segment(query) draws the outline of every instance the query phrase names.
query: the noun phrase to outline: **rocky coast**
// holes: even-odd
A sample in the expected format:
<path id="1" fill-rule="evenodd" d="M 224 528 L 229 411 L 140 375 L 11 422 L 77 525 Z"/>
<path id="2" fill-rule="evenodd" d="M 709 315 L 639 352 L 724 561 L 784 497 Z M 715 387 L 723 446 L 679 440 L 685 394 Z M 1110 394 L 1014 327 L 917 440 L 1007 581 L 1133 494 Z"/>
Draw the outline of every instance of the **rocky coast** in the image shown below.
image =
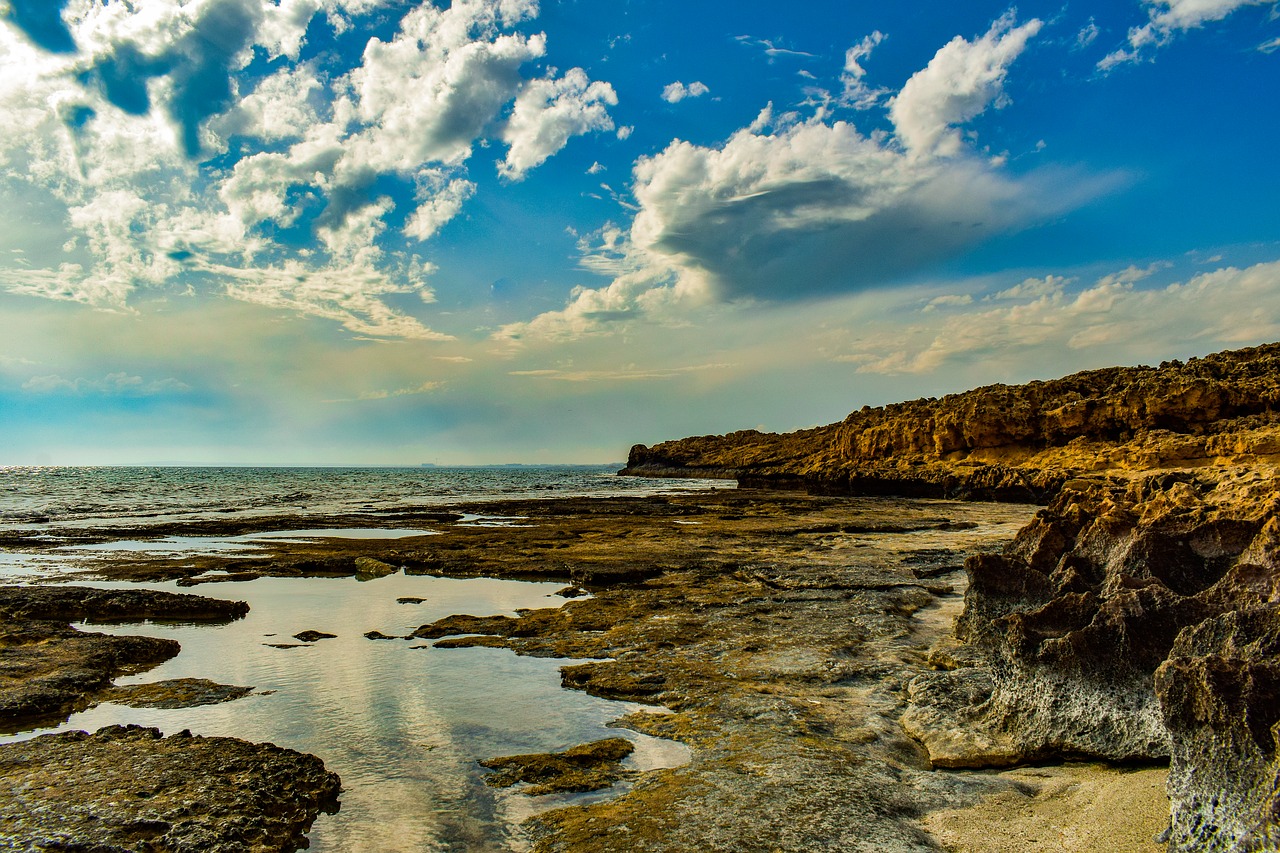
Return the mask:
<path id="1" fill-rule="evenodd" d="M 687 765 L 638 774 L 617 763 L 628 748 L 610 739 L 541 755 L 475 755 L 475 774 L 529 795 L 623 784 L 620 796 L 538 813 L 526 824 L 531 845 L 539 851 L 826 850 L 1266 851 L 1279 849 L 1280 738 L 1280 419 L 1280 345 L 1148 368 L 1125 368 L 856 412 L 840 424 L 779 437 L 750 431 L 633 448 L 629 473 L 732 478 L 742 487 L 653 497 L 513 501 L 341 516 L 62 531 L 62 542 L 333 527 L 431 526 L 435 535 L 393 540 L 321 539 L 269 542 L 264 554 L 143 555 L 83 566 L 84 577 L 178 582 L 197 592 L 208 581 L 345 575 L 376 585 L 392 573 L 555 580 L 568 603 L 504 616 L 457 613 L 398 637 L 377 634 L 378 645 L 506 648 L 522 655 L 583 659 L 561 669 L 564 687 L 644 705 L 614 725 L 683 742 L 692 750 Z M 38 711 L 56 714 L 111 697 L 111 678 L 174 653 L 162 645 L 117 643 L 66 664 L 9 666 L 4 696 L 71 684 Z M 4 589 L 0 616 L 12 629 L 9 647 L 86 643 L 67 621 L 97 619 L 67 586 Z M 176 737 L 126 730 L 0 747 L 0 769 L 28 748 L 93 755 L 99 741 L 136 741 L 136 762 L 163 752 Z M 337 786 L 309 770 L 300 789 L 286 789 L 293 830 L 252 829 L 253 838 L 279 838 L 279 846 L 198 849 L 288 849 Z M 114 802 L 147 832 L 182 824 L 139 797 Z M 44 789 L 76 802 L 75 785 L 65 779 L 0 789 L 0 799 Z M 116 619 L 177 603 L 93 604 Z M 14 532 L 0 546 L 38 551 L 60 543 Z M 0 825 L 6 842 L 32 845 L 30 824 Z M 241 799 L 244 821 L 280 811 L 248 796 Z M 520 523 L 483 527 L 466 522 L 479 514 Z M 65 843 L 97 840 L 82 822 Z M 78 670 L 76 679 L 40 676 L 60 666 Z"/>
<path id="2" fill-rule="evenodd" d="M 628 472 L 652 475 L 697 471 L 831 494 L 909 493 L 1048 502 L 1001 553 L 974 556 L 967 561 L 968 589 L 954 632 L 930 654 L 937 671 L 913 678 L 902 723 L 938 767 L 985 767 L 1082 758 L 1128 763 L 1170 760 L 1171 826 L 1160 838 L 1174 851 L 1276 850 L 1280 845 L 1280 728 L 1280 517 L 1280 344 L 1145 368 L 1114 368 L 1016 387 L 994 386 L 956 395 L 855 412 L 839 424 L 788 435 L 741 433 L 633 447 Z"/>

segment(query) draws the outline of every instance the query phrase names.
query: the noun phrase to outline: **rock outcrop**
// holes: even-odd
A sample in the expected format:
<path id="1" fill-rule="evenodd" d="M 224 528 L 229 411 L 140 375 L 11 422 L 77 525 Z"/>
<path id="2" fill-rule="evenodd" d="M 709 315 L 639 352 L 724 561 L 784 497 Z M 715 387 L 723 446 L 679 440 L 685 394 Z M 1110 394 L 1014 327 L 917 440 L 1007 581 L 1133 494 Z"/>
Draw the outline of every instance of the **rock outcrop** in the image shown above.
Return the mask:
<path id="1" fill-rule="evenodd" d="M 193 736 L 186 732 L 164 737 L 154 728 L 111 726 L 91 735 L 78 731 L 47 735 L 23 742 L 0 745 L 0 848 L 16 850 L 163 851 L 198 853 L 290 853 L 306 845 L 305 834 L 320 811 L 336 811 L 340 780 L 317 758 L 268 744 L 253 744 L 237 739 Z"/>
<path id="2" fill-rule="evenodd" d="M 105 590 L 75 586 L 24 587 L 0 586 L 0 730 L 15 730 L 41 723 L 50 723 L 102 700 L 117 675 L 142 671 L 177 655 L 181 646 L 174 640 L 147 637 L 116 636 L 80 631 L 68 624 L 71 620 L 103 623 L 149 619 L 220 622 L 240 618 L 248 611 L 247 603 L 141 589 Z"/>
<path id="3" fill-rule="evenodd" d="M 1216 479 L 1187 473 L 1156 475 L 1126 483 L 1071 482 L 1000 555 L 980 555 L 967 561 L 970 584 L 956 636 L 984 654 L 966 659 L 977 667 L 962 666 L 918 679 L 912 686 L 914 706 L 903 722 L 932 750 L 935 763 L 951 766 L 980 766 L 1068 756 L 1093 756 L 1119 761 L 1154 760 L 1169 757 L 1171 742 L 1152 680 L 1183 630 L 1225 612 L 1279 600 L 1280 577 L 1267 562 L 1275 562 L 1279 479 L 1248 473 Z"/>
<path id="4" fill-rule="evenodd" d="M 749 430 L 632 447 L 624 475 L 735 478 L 745 485 L 791 486 L 831 494 L 888 494 L 1028 501 L 1046 501 L 1066 481 L 1081 474 L 1280 460 L 1280 343 L 1159 366 L 1087 371 L 1060 379 L 1017 386 L 994 385 L 959 394 L 859 410 L 840 423 L 781 435 Z"/>
<path id="5" fill-rule="evenodd" d="M 1277 755 L 1277 741 L 1280 737 L 1280 608 L 1273 606 L 1226 613 L 1181 632 L 1168 658 L 1157 671 L 1155 681 L 1166 724 L 1173 736 L 1174 751 L 1168 787 L 1173 806 L 1170 850 L 1174 853 L 1218 853 L 1280 850 L 1280 759 Z"/>
<path id="6" fill-rule="evenodd" d="M 1276 851 L 1280 843 L 1280 541 L 1280 343 L 1150 368 L 1113 368 L 1015 387 L 1002 386 L 853 413 L 840 424 L 784 435 L 744 432 L 634 447 L 625 474 L 735 477 L 742 486 L 783 486 L 823 493 L 932 495 L 1048 503 L 1001 554 L 977 555 L 966 562 L 969 585 L 954 637 L 934 648 L 935 671 L 912 680 L 903 727 L 924 745 L 934 766 L 975 767 L 1083 757 L 1123 762 L 1170 760 L 1171 851 Z"/>

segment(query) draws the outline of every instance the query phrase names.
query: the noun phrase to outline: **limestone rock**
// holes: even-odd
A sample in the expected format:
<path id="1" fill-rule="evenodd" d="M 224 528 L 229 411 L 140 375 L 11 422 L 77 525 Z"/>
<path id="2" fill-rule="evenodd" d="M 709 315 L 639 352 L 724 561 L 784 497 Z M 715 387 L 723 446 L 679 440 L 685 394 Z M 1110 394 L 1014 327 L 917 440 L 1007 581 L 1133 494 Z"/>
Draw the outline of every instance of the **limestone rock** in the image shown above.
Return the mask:
<path id="1" fill-rule="evenodd" d="M 141 589 L 106 590 L 62 585 L 39 587 L 0 586 L 0 727 L 11 730 L 43 723 L 55 723 L 71 713 L 97 703 L 115 676 L 143 671 L 178 654 L 180 647 L 176 641 L 158 638 L 106 635 L 76 630 L 67 621 L 113 622 L 149 619 L 169 619 L 187 621 L 229 621 L 243 616 L 249 609 L 246 603 Z"/>
<path id="2" fill-rule="evenodd" d="M 164 850 L 178 853 L 287 853 L 306 845 L 305 834 L 320 811 L 336 811 L 340 782 L 317 758 L 267 744 L 253 744 L 233 738 L 208 738 L 182 733 L 163 738 L 157 729 L 111 726 L 91 735 L 78 730 L 0 746 L 0 848 L 22 850 Z"/>
<path id="3" fill-rule="evenodd" d="M 956 635 L 983 655 L 976 667 L 991 684 L 987 693 L 973 692 L 974 670 L 965 667 L 916 680 L 904 725 L 925 744 L 937 764 L 983 766 L 1080 755 L 1122 761 L 1162 759 L 1173 746 L 1153 680 L 1183 630 L 1230 609 L 1275 600 L 1277 574 L 1256 561 L 1276 558 L 1272 546 L 1277 526 L 1275 496 L 1280 479 L 1242 479 L 1216 471 L 1182 475 L 1158 474 L 1128 482 L 1071 484 L 1000 554 L 973 556 L 965 566 L 971 580 Z"/>
<path id="4" fill-rule="evenodd" d="M 860 410 L 836 424 L 781 435 L 748 430 L 717 436 L 702 436 L 633 447 L 623 473 L 642 476 L 712 477 L 737 479 L 740 484 L 800 488 L 824 494 L 884 494 L 964 497 L 1037 502 L 1048 500 L 1066 482 L 1080 475 L 1275 459 L 1280 453 L 1280 343 L 1151 367 L 1113 368 L 1084 372 L 1056 380 L 1016 386 L 994 385 L 958 394 Z"/>
<path id="5" fill-rule="evenodd" d="M 1225 613 L 1180 633 L 1168 658 L 1156 672 L 1155 685 L 1174 744 L 1169 786 L 1172 808 L 1171 853 L 1215 853 L 1280 850 L 1280 690 L 1280 604 Z"/>
<path id="6" fill-rule="evenodd" d="M 397 567 L 371 557 L 362 556 L 355 559 L 356 577 L 357 581 L 368 581 L 388 576 L 397 572 Z"/>

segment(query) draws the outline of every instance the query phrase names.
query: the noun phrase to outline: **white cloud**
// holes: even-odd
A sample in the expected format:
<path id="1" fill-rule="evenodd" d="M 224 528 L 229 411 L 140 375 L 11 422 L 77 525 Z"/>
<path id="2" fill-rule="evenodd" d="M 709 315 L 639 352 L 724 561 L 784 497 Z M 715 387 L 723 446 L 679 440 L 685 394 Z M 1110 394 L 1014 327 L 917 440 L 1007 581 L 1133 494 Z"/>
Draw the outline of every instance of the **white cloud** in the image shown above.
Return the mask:
<path id="1" fill-rule="evenodd" d="M 955 127 L 976 117 L 993 104 L 998 108 L 1005 104 L 1003 86 L 1009 65 L 1022 53 L 1029 39 L 1039 32 L 1042 22 L 1035 18 L 1018 27 L 1011 12 L 996 21 L 983 37 L 973 42 L 957 37 L 940 49 L 926 67 L 912 76 L 890 103 L 890 115 L 898 138 L 912 154 L 934 156 L 954 156 L 964 151 L 964 142 Z"/>
<path id="2" fill-rule="evenodd" d="M 294 67 L 286 67 L 267 77 L 229 112 L 211 121 L 211 129 L 219 136 L 224 138 L 233 134 L 248 135 L 267 142 L 274 142 L 299 138 L 304 135 L 306 129 L 317 123 L 319 118 L 311 99 L 322 91 L 323 87 L 313 68 L 306 64 Z"/>
<path id="3" fill-rule="evenodd" d="M 1085 48 L 1093 44 L 1099 36 L 1101 31 L 1094 18 L 1092 16 L 1086 25 L 1077 33 L 1076 42 L 1076 48 L 1081 49 Z"/>
<path id="4" fill-rule="evenodd" d="M 709 363 L 671 368 L 642 368 L 633 364 L 617 369 L 569 369 L 553 368 L 510 371 L 510 376 L 544 379 L 575 383 L 598 382 L 625 382 L 667 380 L 708 371 L 721 371 L 733 369 L 735 365 L 727 363 Z"/>
<path id="5" fill-rule="evenodd" d="M 1138 345 L 1150 349 L 1155 341 L 1167 352 L 1194 342 L 1203 351 L 1246 345 L 1280 337 L 1280 260 L 1242 269 L 1227 267 L 1163 287 L 1137 287 L 1153 270 L 1131 268 L 1103 277 L 1072 294 L 1064 286 L 1071 280 L 1055 276 L 1029 281 L 996 295 L 998 299 L 1016 304 L 936 315 L 937 321 L 896 328 L 880 336 L 864 336 L 856 350 L 839 356 L 838 360 L 857 364 L 859 372 L 878 374 L 926 374 L 968 363 L 1015 362 L 1034 354 L 1070 353 L 1097 349 L 1097 363 L 1123 363 L 1133 360 L 1127 349 Z"/>
<path id="6" fill-rule="evenodd" d="M 1129 49 L 1120 48 L 1105 56 L 1098 64 L 1098 68 L 1105 71 L 1123 63 L 1137 61 L 1149 50 L 1165 45 L 1180 32 L 1200 28 L 1206 24 L 1222 20 L 1240 8 L 1256 5 L 1272 5 L 1275 0 L 1142 0 L 1150 18 L 1146 24 L 1130 29 L 1128 35 Z"/>
<path id="7" fill-rule="evenodd" d="M 332 320 L 359 334 L 426 340 L 453 340 L 451 336 L 433 331 L 414 318 L 394 310 L 383 301 L 382 296 L 401 293 L 430 293 L 423 282 L 397 282 L 381 270 L 365 265 L 334 265 L 317 268 L 295 260 L 289 260 L 277 266 L 247 268 L 210 265 L 203 270 L 226 282 L 226 294 L 245 302 L 292 311 Z"/>
<path id="8" fill-rule="evenodd" d="M 470 181 L 458 178 L 450 178 L 445 170 L 424 170 L 417 175 L 418 193 L 421 202 L 404 227 L 405 234 L 421 241 L 429 239 L 460 212 L 463 206 L 475 193 L 476 185 Z"/>
<path id="9" fill-rule="evenodd" d="M 581 68 L 572 68 L 558 79 L 544 78 L 529 82 L 517 98 L 511 115 L 502 134 L 502 139 L 510 147 L 506 157 L 498 168 L 503 176 L 519 181 L 529 171 L 563 148 L 571 137 L 594 131 L 614 130 L 614 124 L 606 108 L 617 104 L 617 96 L 611 85 L 605 82 L 591 81 Z"/>
<path id="10" fill-rule="evenodd" d="M 427 2 L 408 9 L 389 0 L 152 0 L 146 3 L 70 3 L 62 14 L 77 53 L 44 51 L 5 22 L 0 28 L 0 200 L 40 198 L 39 219 L 16 207 L 0 219 L 22 218 L 43 245 L 66 248 L 0 263 L 0 286 L 15 292 L 121 309 L 145 289 L 198 288 L 337 320 L 360 334 L 432 336 L 420 321 L 390 307 L 383 297 L 402 291 L 431 297 L 422 279 L 432 267 L 394 251 L 406 240 L 429 241 L 477 192 L 464 170 L 475 150 L 499 133 L 509 146 L 502 172 L 518 178 L 557 152 L 573 134 L 614 128 L 605 108 L 617 101 L 612 88 L 575 68 L 562 77 L 526 80 L 523 66 L 546 55 L 546 36 L 511 30 L 538 14 L 537 0 L 457 0 L 443 8 Z M 325 53 L 298 63 L 307 30 L 322 15 L 338 32 L 363 26 L 369 13 L 388 14 L 400 18 L 393 35 L 369 39 L 362 54 Z M 277 60 L 272 73 L 254 82 L 248 70 L 256 47 Z M 388 175 L 399 191 L 386 190 Z"/>
<path id="11" fill-rule="evenodd" d="M 359 394 L 357 399 L 361 401 L 367 401 L 391 399 L 409 396 L 414 396 L 433 393 L 441 389 L 445 383 L 438 381 L 428 381 L 417 385 L 391 390 L 379 390 L 363 392 Z M 333 402 L 349 402 L 347 401 L 329 401 Z"/>
<path id="12" fill-rule="evenodd" d="M 863 135 L 850 123 L 829 120 L 822 110 L 805 122 L 764 109 L 758 119 L 715 148 L 676 140 L 660 153 L 636 162 L 632 192 L 639 207 L 628 229 L 605 228 L 585 250 L 583 267 L 614 278 L 605 288 L 577 288 L 565 308 L 500 330 L 502 339 L 569 338 L 603 330 L 611 323 L 641 319 L 677 322 L 692 307 L 723 302 L 780 301 L 832 295 L 900 280 L 985 239 L 1071 208 L 1105 190 L 1106 180 L 1044 171 L 1016 179 L 1003 173 L 999 164 L 964 146 L 952 125 L 974 115 L 1000 96 L 1005 70 L 1038 26 L 1038 21 L 1017 28 L 1006 15 L 979 42 L 951 41 L 896 100 L 899 135 Z M 952 80 L 939 77 L 950 68 L 958 72 Z"/>
<path id="13" fill-rule="evenodd" d="M 1066 286 L 1074 282 L 1074 279 L 1050 274 L 1041 278 L 1028 278 L 1010 288 L 998 292 L 989 298 L 996 300 L 1034 299 L 1060 296 Z"/>
<path id="14" fill-rule="evenodd" d="M 1261 52 L 1269 54 L 1278 50 L 1280 50 L 1280 37 L 1272 39 L 1259 45 L 1257 49 Z"/>
<path id="15" fill-rule="evenodd" d="M 868 109 L 878 104 L 883 97 L 889 93 L 888 88 L 872 88 L 865 81 L 866 71 L 861 64 L 886 37 L 884 33 L 877 30 L 868 35 L 860 43 L 846 50 L 844 69 L 841 76 L 843 91 L 840 100 L 841 104 L 862 110 Z"/>
<path id="16" fill-rule="evenodd" d="M 678 80 L 664 87 L 661 98 L 668 103 L 676 103 L 688 98 L 696 98 L 708 94 L 711 89 L 703 83 L 697 80 L 687 86 Z"/>
<path id="17" fill-rule="evenodd" d="M 926 304 L 922 310 L 923 314 L 935 311 L 939 309 L 961 307 L 970 305 L 974 302 L 972 294 L 964 293 L 966 294 L 947 294 L 933 298 Z"/>

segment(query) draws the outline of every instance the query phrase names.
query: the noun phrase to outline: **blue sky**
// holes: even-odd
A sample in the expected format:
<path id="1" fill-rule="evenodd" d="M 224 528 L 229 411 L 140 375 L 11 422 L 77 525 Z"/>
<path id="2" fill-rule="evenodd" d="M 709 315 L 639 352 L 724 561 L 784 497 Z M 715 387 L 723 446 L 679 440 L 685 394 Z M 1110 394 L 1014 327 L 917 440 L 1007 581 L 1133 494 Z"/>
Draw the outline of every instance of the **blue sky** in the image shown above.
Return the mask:
<path id="1" fill-rule="evenodd" d="M 1280 339 L 1280 109 L 1280 14 L 1274 2 L 1212 0 L 986 3 L 717 3 L 472 0 L 436 4 L 389 0 L 0 0 L 0 408 L 0 464 L 190 463 L 387 464 L 621 460 L 632 443 L 749 427 L 784 431 L 836 420 L 857 407 L 1122 363 L 1150 363 Z"/>

